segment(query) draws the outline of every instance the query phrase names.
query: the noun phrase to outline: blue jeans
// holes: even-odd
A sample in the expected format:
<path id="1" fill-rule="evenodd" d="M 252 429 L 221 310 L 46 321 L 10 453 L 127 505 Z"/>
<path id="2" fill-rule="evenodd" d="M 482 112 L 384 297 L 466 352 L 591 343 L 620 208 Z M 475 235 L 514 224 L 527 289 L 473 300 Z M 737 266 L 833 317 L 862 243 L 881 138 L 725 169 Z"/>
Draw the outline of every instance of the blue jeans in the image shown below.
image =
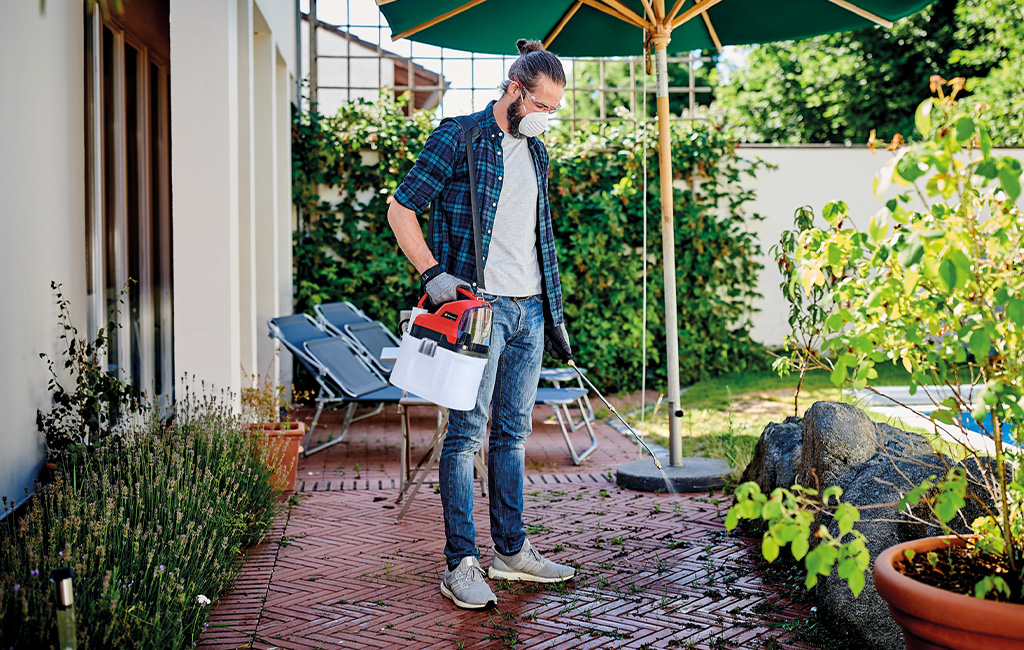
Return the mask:
<path id="1" fill-rule="evenodd" d="M 480 296 L 492 304 L 493 316 L 488 359 L 474 409 L 469 411 L 451 410 L 440 462 L 440 485 L 447 543 L 444 551 L 449 569 L 453 569 L 467 556 L 478 557 L 473 516 L 473 458 L 482 445 L 491 406 L 493 411 L 488 451 L 488 478 L 491 536 L 497 551 L 506 555 L 518 553 L 525 539 L 523 520 L 524 444 L 532 429 L 532 414 L 537 392 L 544 344 L 544 320 L 542 298 L 537 296 L 517 301 L 484 293 Z"/>

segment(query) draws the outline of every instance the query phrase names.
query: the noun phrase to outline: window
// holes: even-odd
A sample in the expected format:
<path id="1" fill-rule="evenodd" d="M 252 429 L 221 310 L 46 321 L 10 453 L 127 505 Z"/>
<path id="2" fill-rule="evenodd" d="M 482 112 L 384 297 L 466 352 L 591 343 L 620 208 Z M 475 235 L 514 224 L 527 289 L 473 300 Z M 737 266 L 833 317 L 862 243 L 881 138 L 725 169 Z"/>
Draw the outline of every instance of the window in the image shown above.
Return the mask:
<path id="1" fill-rule="evenodd" d="M 169 162 L 169 82 L 167 41 L 151 28 L 134 31 L 130 20 L 114 17 L 106 20 L 97 12 L 86 16 L 86 130 L 87 184 L 86 243 L 89 336 L 94 336 L 112 315 L 120 325 L 110 338 L 106 358 L 108 371 L 167 405 L 173 400 L 173 374 L 171 232 Z M 152 14 L 163 9 L 158 2 L 138 1 L 127 8 L 137 12 L 135 20 L 153 26 Z"/>

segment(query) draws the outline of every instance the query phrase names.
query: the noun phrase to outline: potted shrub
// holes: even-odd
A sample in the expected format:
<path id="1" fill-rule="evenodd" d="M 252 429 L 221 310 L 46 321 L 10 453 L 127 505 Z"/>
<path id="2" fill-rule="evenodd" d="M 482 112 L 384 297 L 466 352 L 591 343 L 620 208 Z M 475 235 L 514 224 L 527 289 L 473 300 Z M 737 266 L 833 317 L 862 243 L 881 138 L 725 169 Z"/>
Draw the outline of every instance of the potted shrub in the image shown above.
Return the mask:
<path id="1" fill-rule="evenodd" d="M 304 423 L 289 420 L 291 406 L 287 399 L 285 387 L 274 380 L 271 373 L 276 361 L 276 357 L 265 375 L 251 375 L 251 386 L 243 388 L 241 396 L 243 415 L 252 430 L 265 444 L 264 449 L 268 463 L 273 469 L 271 482 L 276 490 L 289 491 L 294 489 L 301 444 L 305 434 Z"/>
<path id="2" fill-rule="evenodd" d="M 806 292 L 825 286 L 831 300 L 823 328 L 822 355 L 803 358 L 831 371 L 834 382 L 864 389 L 879 363 L 901 364 L 910 374 L 912 391 L 931 384 L 948 388 L 928 415 L 934 423 L 960 432 L 966 442 L 968 430 L 982 433 L 988 444 L 965 446 L 964 453 L 974 457 L 975 474 L 949 462 L 946 475 L 934 476 L 905 492 L 897 506 L 903 511 L 927 512 L 947 534 L 892 547 L 875 559 L 876 588 L 903 629 L 908 648 L 1024 648 L 1024 482 L 1014 478 L 1024 429 L 1024 219 L 1015 204 L 1021 193 L 1019 161 L 995 155 L 984 122 L 984 107 L 955 99 L 964 81 L 932 78 L 933 97 L 920 104 L 914 119 L 923 140 L 907 145 L 898 135 L 888 147 L 894 156 L 875 178 L 874 191 L 880 196 L 894 186 L 904 189 L 858 230 L 843 203 L 831 203 L 823 210 L 827 228 L 805 227 L 792 249 L 794 278 Z M 808 588 L 836 568 L 856 595 L 864 586 L 864 574 L 870 563 L 863 536 L 853 527 L 861 516 L 834 485 L 820 491 L 799 486 L 763 495 L 755 483 L 740 485 L 725 525 L 731 529 L 742 519 L 759 519 L 768 524 L 761 544 L 765 557 L 772 561 L 786 544 L 806 568 Z M 980 504 L 986 514 L 969 522 L 973 535 L 953 535 L 949 524 L 969 501 Z M 840 533 L 834 537 L 820 522 L 833 517 Z"/>

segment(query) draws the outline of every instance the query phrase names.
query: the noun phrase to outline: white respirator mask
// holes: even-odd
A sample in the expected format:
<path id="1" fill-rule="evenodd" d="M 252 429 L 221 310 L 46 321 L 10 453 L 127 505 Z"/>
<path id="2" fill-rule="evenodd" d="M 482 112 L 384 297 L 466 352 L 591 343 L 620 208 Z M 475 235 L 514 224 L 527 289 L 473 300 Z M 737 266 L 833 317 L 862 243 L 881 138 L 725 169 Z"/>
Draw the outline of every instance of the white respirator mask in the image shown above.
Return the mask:
<path id="1" fill-rule="evenodd" d="M 525 114 L 518 127 L 519 132 L 526 137 L 534 137 L 538 136 L 547 130 L 549 126 L 549 113 L 539 111 Z M 525 97 L 521 95 L 521 100 L 525 109 Z"/>

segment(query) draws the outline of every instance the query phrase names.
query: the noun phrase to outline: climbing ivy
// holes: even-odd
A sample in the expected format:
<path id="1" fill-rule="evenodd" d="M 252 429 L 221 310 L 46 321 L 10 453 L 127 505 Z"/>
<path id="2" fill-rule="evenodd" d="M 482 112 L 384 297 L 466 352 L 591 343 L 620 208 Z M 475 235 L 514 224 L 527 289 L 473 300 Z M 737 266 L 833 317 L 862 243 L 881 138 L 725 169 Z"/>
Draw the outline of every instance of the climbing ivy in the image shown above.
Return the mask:
<path id="1" fill-rule="evenodd" d="M 567 323 L 577 357 L 608 389 L 631 390 L 641 386 L 642 275 L 646 266 L 649 281 L 647 334 L 649 379 L 654 387 L 665 384 L 660 200 L 654 126 L 648 136 L 648 256 L 643 262 L 643 133 L 631 121 L 616 125 L 583 125 L 571 142 L 552 137 L 547 142 L 551 158 L 550 190 Z M 296 311 L 310 311 L 317 303 L 348 299 L 394 330 L 399 312 L 418 300 L 419 284 L 415 271 L 400 251 L 386 219 L 387 200 L 411 168 L 433 126 L 430 114 L 403 115 L 405 102 L 382 94 L 377 103 L 353 102 L 333 116 L 295 114 L 293 133 L 293 200 L 300 214 L 294 247 Z M 762 218 L 744 209 L 753 196 L 740 182 L 765 164 L 737 156 L 735 145 L 714 126 L 673 126 L 673 168 L 676 181 L 675 222 L 681 377 L 684 384 L 708 376 L 765 364 L 762 347 L 751 341 L 749 314 L 760 266 L 754 259 L 761 249 L 747 223 Z"/>
<path id="2" fill-rule="evenodd" d="M 643 258 L 644 201 L 643 196 L 644 132 L 631 121 L 616 124 L 583 125 L 572 141 L 549 141 L 552 154 L 551 197 L 568 326 L 582 363 L 591 366 L 604 382 L 624 390 L 639 388 L 642 367 L 643 275 L 646 268 L 648 284 L 647 333 L 649 382 L 664 387 L 666 378 L 663 263 L 659 171 L 654 124 L 647 134 L 647 258 Z M 737 156 L 735 145 L 715 125 L 673 125 L 674 224 L 681 383 L 687 384 L 706 377 L 764 365 L 765 350 L 749 338 L 751 305 L 761 265 L 754 258 L 761 250 L 748 224 L 763 218 L 744 209 L 755 195 L 741 183 L 766 164 Z"/>

